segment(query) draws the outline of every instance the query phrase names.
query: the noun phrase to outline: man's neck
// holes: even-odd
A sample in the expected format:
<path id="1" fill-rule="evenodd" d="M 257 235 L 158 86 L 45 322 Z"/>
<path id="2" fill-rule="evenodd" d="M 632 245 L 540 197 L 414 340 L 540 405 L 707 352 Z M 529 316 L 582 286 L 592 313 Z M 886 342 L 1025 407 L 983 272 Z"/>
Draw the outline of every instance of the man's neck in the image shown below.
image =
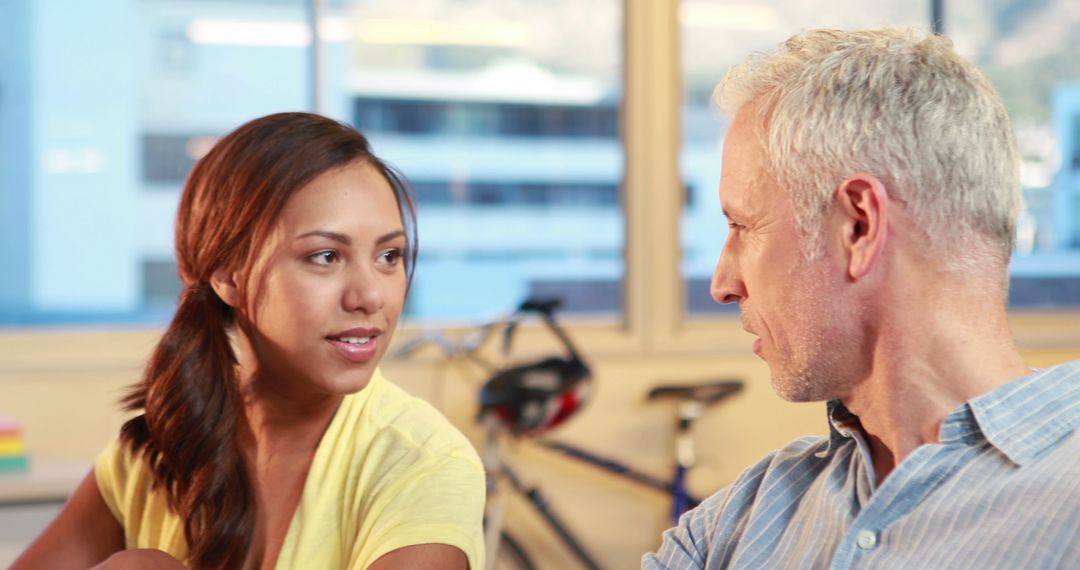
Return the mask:
<path id="1" fill-rule="evenodd" d="M 841 398 L 846 407 L 859 418 L 871 448 L 877 482 L 883 481 L 895 466 L 921 445 L 938 441 L 941 424 L 947 415 L 968 400 L 991 391 L 1030 372 L 1021 358 L 1010 335 L 1003 308 L 995 314 L 977 303 L 952 304 L 947 311 L 928 307 L 891 316 L 884 325 L 876 342 L 869 374 Z"/>

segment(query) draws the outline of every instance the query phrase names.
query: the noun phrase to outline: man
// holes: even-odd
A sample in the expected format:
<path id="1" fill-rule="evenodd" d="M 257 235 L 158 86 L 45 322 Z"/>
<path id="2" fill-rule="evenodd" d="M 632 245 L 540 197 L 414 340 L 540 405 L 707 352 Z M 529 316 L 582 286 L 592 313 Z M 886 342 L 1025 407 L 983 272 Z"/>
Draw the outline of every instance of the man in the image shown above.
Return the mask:
<path id="1" fill-rule="evenodd" d="M 954 52 L 948 39 L 891 28 L 867 31 L 814 30 L 789 39 L 776 54 L 755 57 L 730 71 L 716 91 L 720 105 L 735 115 L 724 144 L 720 198 L 731 228 L 711 284 L 717 302 L 738 303 L 744 328 L 757 337 L 753 349 L 768 364 L 774 390 L 790 401 L 829 401 L 830 436 L 800 439 L 766 457 L 665 532 L 660 552 L 644 556 L 643 568 L 1080 568 L 1080 361 L 1045 370 L 1029 370 L 1012 340 L 1006 321 L 1008 270 L 1020 200 L 1017 151 L 1005 110 L 984 75 Z"/>

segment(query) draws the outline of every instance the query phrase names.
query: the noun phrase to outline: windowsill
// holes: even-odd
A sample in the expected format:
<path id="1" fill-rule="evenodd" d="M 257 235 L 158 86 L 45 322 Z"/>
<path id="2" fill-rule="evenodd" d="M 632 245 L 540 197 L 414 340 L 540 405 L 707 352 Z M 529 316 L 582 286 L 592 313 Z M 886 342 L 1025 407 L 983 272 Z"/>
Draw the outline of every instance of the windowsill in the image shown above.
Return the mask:
<path id="1" fill-rule="evenodd" d="M 56 503 L 64 503 L 92 467 L 85 462 L 36 457 L 30 457 L 29 470 L 22 472 L 0 472 L 0 508 L 18 505 Z"/>

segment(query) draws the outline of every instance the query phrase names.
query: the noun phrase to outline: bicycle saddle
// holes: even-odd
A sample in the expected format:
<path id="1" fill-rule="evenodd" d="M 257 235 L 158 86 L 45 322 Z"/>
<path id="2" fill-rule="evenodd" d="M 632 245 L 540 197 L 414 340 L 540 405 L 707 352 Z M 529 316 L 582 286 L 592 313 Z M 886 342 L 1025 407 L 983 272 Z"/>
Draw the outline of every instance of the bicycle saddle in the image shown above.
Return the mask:
<path id="1" fill-rule="evenodd" d="M 739 380 L 721 380 L 707 383 L 684 385 L 663 385 L 655 387 L 648 392 L 647 399 L 652 400 L 663 398 L 670 398 L 688 400 L 693 400 L 705 405 L 713 404 L 729 397 L 740 391 L 745 384 Z"/>

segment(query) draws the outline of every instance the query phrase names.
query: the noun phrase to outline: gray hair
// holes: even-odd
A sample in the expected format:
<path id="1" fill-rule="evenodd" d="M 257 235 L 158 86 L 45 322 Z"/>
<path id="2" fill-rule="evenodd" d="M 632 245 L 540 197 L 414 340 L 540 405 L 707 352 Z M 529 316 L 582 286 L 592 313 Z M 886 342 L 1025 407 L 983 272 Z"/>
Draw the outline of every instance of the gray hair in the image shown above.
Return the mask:
<path id="1" fill-rule="evenodd" d="M 949 39 L 939 36 L 921 37 L 916 30 L 890 27 L 864 31 L 814 30 L 798 34 L 784 42 L 775 54 L 756 54 L 727 73 L 713 94 L 720 107 L 731 114 L 753 102 L 768 172 L 792 197 L 797 224 L 805 240 L 803 253 L 812 258 L 821 248 L 821 219 L 832 203 L 833 191 L 849 176 L 863 171 L 883 181 L 890 198 L 906 204 L 908 214 L 940 256 L 947 271 L 986 266 L 986 261 L 996 261 L 995 267 L 1006 266 L 1014 245 L 1016 220 L 1020 207 L 1019 156 L 1007 114 L 989 81 L 974 65 L 957 55 Z"/>

